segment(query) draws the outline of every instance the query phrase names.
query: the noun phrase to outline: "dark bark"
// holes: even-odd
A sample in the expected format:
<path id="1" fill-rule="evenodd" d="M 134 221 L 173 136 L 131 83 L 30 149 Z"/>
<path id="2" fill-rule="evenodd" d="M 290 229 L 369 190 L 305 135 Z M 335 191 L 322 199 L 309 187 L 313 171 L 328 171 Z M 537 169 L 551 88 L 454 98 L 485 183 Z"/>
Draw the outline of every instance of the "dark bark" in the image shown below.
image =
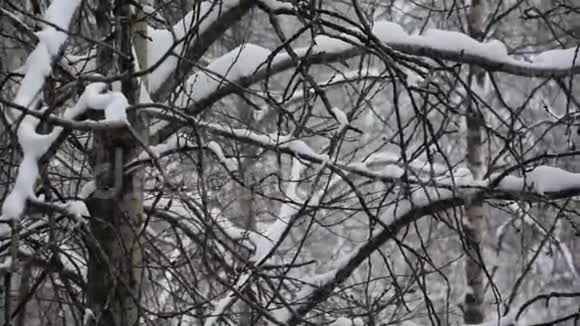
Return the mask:
<path id="1" fill-rule="evenodd" d="M 137 169 L 125 175 L 121 173 L 124 164 L 140 150 L 139 144 L 126 127 L 116 130 L 96 131 L 94 142 L 96 191 L 87 203 L 92 216 L 90 227 L 92 237 L 89 241 L 89 258 L 87 296 L 88 305 L 96 317 L 93 325 L 137 325 L 139 320 L 141 289 L 142 285 L 141 274 L 143 255 L 141 236 L 143 213 L 143 169 Z M 117 0 L 113 9 L 107 7 L 107 1 L 101 1 L 100 9 L 108 13 L 109 21 L 115 17 L 113 45 L 124 55 L 115 57 L 118 73 L 130 73 L 134 71 L 134 65 L 132 52 L 134 20 L 129 5 L 130 1 Z M 128 78 L 122 82 L 121 89 L 130 104 L 137 103 L 139 96 L 139 86 L 136 78 Z M 128 121 L 143 141 L 147 142 L 147 120 L 136 113 L 128 113 Z M 100 61 L 99 67 L 104 75 L 112 71 L 108 67 L 108 62 Z M 106 53 L 98 53 L 99 60 L 111 57 Z M 113 30 L 103 30 L 104 25 L 100 25 L 105 36 Z M 103 48 L 100 52 L 108 51 Z"/>

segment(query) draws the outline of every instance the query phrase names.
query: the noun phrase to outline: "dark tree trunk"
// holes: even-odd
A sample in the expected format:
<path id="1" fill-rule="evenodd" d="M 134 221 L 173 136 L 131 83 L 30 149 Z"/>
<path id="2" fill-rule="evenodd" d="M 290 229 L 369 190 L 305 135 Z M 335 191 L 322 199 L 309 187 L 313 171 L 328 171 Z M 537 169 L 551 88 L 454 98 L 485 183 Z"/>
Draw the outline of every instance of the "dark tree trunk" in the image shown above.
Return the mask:
<path id="1" fill-rule="evenodd" d="M 134 170 L 127 174 L 123 174 L 123 166 L 142 149 L 128 128 L 121 129 L 96 132 L 94 140 L 96 191 L 87 203 L 92 217 L 90 225 L 89 256 L 87 301 L 96 318 L 94 325 L 110 325 L 129 326 L 138 324 L 140 315 L 140 304 L 142 281 L 143 250 L 141 240 L 141 234 L 143 215 L 143 183 L 144 171 L 140 169 Z M 114 58 L 117 69 L 112 69 L 106 60 L 113 55 L 106 49 L 100 49 L 98 56 L 101 73 L 106 74 L 112 72 L 122 74 L 134 72 L 133 51 L 134 24 L 135 20 L 130 7 L 130 1 L 118 0 L 114 3 L 114 10 L 107 5 L 108 1 L 104 0 L 100 4 L 97 18 L 105 21 L 98 22 L 102 36 L 106 38 L 114 33 L 109 39 L 115 48 L 123 54 Z M 130 104 L 138 103 L 140 90 L 137 78 L 127 78 L 121 82 L 121 90 Z M 128 113 L 129 123 L 143 141 L 147 144 L 147 119 L 136 113 Z"/>

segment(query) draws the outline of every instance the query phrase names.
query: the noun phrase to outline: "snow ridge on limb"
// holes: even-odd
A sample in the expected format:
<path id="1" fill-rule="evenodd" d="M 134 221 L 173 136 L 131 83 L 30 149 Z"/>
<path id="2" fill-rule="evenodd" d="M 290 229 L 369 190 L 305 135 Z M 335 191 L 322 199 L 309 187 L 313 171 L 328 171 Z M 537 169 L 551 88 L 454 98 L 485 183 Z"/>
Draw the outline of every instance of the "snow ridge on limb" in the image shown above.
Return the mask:
<path id="1" fill-rule="evenodd" d="M 570 193 L 580 193 L 580 173 L 573 173 L 556 167 L 544 166 L 539 166 L 532 169 L 522 177 L 495 173 L 487 179 L 477 181 L 470 177 L 467 170 L 462 167 L 453 169 L 437 164 L 431 166 L 428 162 L 414 161 L 410 162 L 408 174 L 413 176 L 422 171 L 428 172 L 433 171 L 439 175 L 433 179 L 428 176 L 423 177 L 419 175 L 405 181 L 419 185 L 429 183 L 441 189 L 451 189 L 463 195 L 470 191 L 479 192 L 484 190 L 497 192 L 486 194 L 491 198 L 518 197 L 523 194 L 538 196 L 560 197 Z M 407 170 L 398 163 L 397 154 L 380 152 L 371 155 L 366 163 L 355 163 L 331 162 L 325 161 L 325 155 L 318 154 L 304 142 L 300 140 L 291 139 L 287 136 L 275 134 L 260 134 L 247 129 L 233 129 L 213 123 L 201 122 L 197 126 L 219 135 L 227 138 L 242 140 L 254 145 L 292 155 L 314 164 L 325 164 L 326 168 L 339 170 L 382 182 L 402 182 L 401 177 Z"/>
<path id="2" fill-rule="evenodd" d="M 62 30 L 67 30 L 74 13 L 82 0 L 54 0 L 45 14 L 44 20 L 50 24 L 43 24 L 43 28 L 40 32 L 36 33 L 39 41 L 35 49 L 31 52 L 24 65 L 23 70 L 25 75 L 13 101 L 16 104 L 27 108 L 31 106 L 43 87 L 45 80 L 52 71 L 52 62 L 58 57 L 59 53 L 67 38 L 67 33 Z M 59 27 L 58 31 L 54 26 Z"/>
<path id="3" fill-rule="evenodd" d="M 546 51 L 538 56 L 534 62 L 527 62 L 508 55 L 506 47 L 501 41 L 494 40 L 487 42 L 479 42 L 462 33 L 442 30 L 430 30 L 422 35 L 409 35 L 400 25 L 387 21 L 377 21 L 372 31 L 380 42 L 403 54 L 454 61 L 460 63 L 478 65 L 490 71 L 497 71 L 515 75 L 534 77 L 552 77 L 567 76 L 580 73 L 580 60 L 576 59 L 577 49 L 555 50 Z M 286 53 L 282 52 L 271 56 L 268 63 L 260 66 L 256 71 L 249 75 L 240 74 L 236 79 L 229 76 L 229 83 L 221 83 L 219 88 L 207 89 L 202 93 L 196 93 L 194 98 L 198 101 L 187 106 L 188 113 L 195 115 L 207 109 L 214 103 L 235 92 L 241 87 L 246 87 L 265 79 L 269 76 L 294 67 L 294 60 Z M 294 50 L 305 62 L 312 64 L 323 63 L 341 60 L 361 54 L 366 50 L 358 45 L 359 41 L 351 35 L 340 35 L 347 41 L 323 35 L 315 37 L 315 44 L 314 49 L 310 46 Z M 167 126 L 157 132 L 162 140 L 178 129 L 174 126 Z M 452 39 L 449 46 L 444 46 L 442 41 Z"/>
<path id="4" fill-rule="evenodd" d="M 178 65 L 185 65 L 177 57 L 184 54 L 187 58 L 187 52 L 196 46 L 196 41 L 186 44 L 190 35 L 195 32 L 195 37 L 209 32 L 226 17 L 232 11 L 236 10 L 250 0 L 213 0 L 211 1 L 201 1 L 195 4 L 193 9 L 186 13 L 184 17 L 167 30 L 147 26 L 147 35 L 149 39 L 147 43 L 147 66 L 140 69 L 153 69 L 148 75 L 148 90 L 156 100 L 161 99 L 173 89 L 161 90 L 170 79 L 172 74 L 176 71 Z M 85 71 L 92 71 L 96 68 L 95 51 L 92 50 L 82 55 L 67 55 L 64 63 L 68 66 L 75 67 L 79 73 Z M 152 8 L 146 5 L 143 9 L 147 13 L 159 17 L 158 13 L 152 14 L 156 11 Z M 200 58 L 188 58 L 189 61 L 196 61 Z M 181 70 L 180 74 L 189 75 Z M 212 43 L 208 40 L 202 40 L 205 42 Z M 159 93 L 165 94 L 163 97 Z M 155 18 L 163 21 L 163 19 Z"/>
<path id="5" fill-rule="evenodd" d="M 189 77 L 186 82 L 186 94 L 177 101 L 177 105 L 185 106 L 189 100 L 195 103 L 206 98 L 220 88 L 229 84 L 229 80 L 237 80 L 251 75 L 262 66 L 265 66 L 271 51 L 253 44 L 244 44 L 214 60 L 205 68 Z"/>
<path id="6" fill-rule="evenodd" d="M 34 186 L 39 174 L 38 160 L 48 149 L 61 130 L 56 127 L 49 135 L 41 135 L 36 132 L 36 128 L 41 121 L 28 115 L 24 116 L 17 128 L 17 137 L 23 152 L 23 159 L 19 166 L 17 177 L 13 188 L 2 204 L 2 210 L 0 216 L 0 220 L 19 220 L 24 212 L 27 200 L 36 197 L 34 193 Z M 29 56 L 24 67 L 25 74 L 14 100 L 15 104 L 27 108 L 34 107 L 38 101 L 46 79 L 52 71 L 52 63 L 58 56 L 67 38 L 67 34 L 48 24 L 38 33 L 39 41 L 36 47 Z M 44 18 L 48 22 L 64 30 L 67 28 L 81 0 L 55 0 L 48 9 Z M 7 110 L 5 114 L 10 122 L 14 122 L 25 113 L 14 116 Z M 11 256 L 3 264 L 12 265 Z M 2 232 L 9 228 L 4 224 L 0 225 Z"/>
<path id="7" fill-rule="evenodd" d="M 153 83 L 151 90 L 152 98 L 159 101 L 167 97 L 182 80 L 184 76 L 188 76 L 194 65 L 214 42 L 229 28 L 242 17 L 249 9 L 255 5 L 255 0 L 214 0 L 210 1 L 198 2 L 200 10 L 190 12 L 179 22 L 173 28 L 171 32 L 163 31 L 159 33 L 152 31 L 151 36 L 156 41 L 149 43 L 155 48 L 162 44 L 165 51 L 154 49 L 147 51 L 154 56 L 147 58 L 151 68 L 163 62 L 158 60 L 169 60 L 167 65 L 160 70 L 160 74 Z M 178 38 L 173 35 L 190 35 L 195 32 L 194 40 L 188 43 L 186 48 L 182 43 L 187 37 Z M 183 56 L 187 60 L 178 60 L 174 57 L 168 56 L 172 52 Z M 175 78 L 171 78 L 173 74 Z"/>
<path id="8" fill-rule="evenodd" d="M 331 107 L 331 112 L 337 122 L 338 122 L 339 126 L 337 133 L 342 133 L 344 130 L 349 129 L 361 134 L 363 133 L 361 130 L 353 126 L 352 125 L 348 119 L 347 115 L 342 110 L 337 107 Z"/>
<path id="9" fill-rule="evenodd" d="M 126 110 L 129 105 L 127 100 L 125 96 L 120 92 L 110 92 L 112 93 L 100 94 L 95 94 L 88 98 L 88 106 L 93 109 L 100 110 L 104 110 L 105 114 L 105 122 L 119 122 L 129 124 L 126 113 Z"/>
<path id="10" fill-rule="evenodd" d="M 580 173 L 573 173 L 556 167 L 540 166 L 533 168 L 522 177 L 497 173 L 492 174 L 489 178 L 482 180 L 473 180 L 464 166 L 453 169 L 437 164 L 431 166 L 429 162 L 411 161 L 408 168 L 400 166 L 397 154 L 386 152 L 379 152 L 370 156 L 367 162 L 361 163 L 330 162 L 326 160 L 326 156 L 317 153 L 302 140 L 291 139 L 287 136 L 276 134 L 260 134 L 250 130 L 241 128 L 235 129 L 214 123 L 200 122 L 197 126 L 213 133 L 227 138 L 241 140 L 260 147 L 292 155 L 314 164 L 324 164 L 326 168 L 340 171 L 383 182 L 404 182 L 400 179 L 409 168 L 408 175 L 416 177 L 409 177 L 404 181 L 412 184 L 421 185 L 428 183 L 442 190 L 452 190 L 463 196 L 471 191 L 475 193 L 486 191 L 486 198 L 518 198 L 522 195 L 539 196 L 545 196 L 557 198 L 575 193 L 580 194 Z M 433 171 L 439 175 L 435 177 L 417 175 L 417 172 L 428 172 Z"/>
<path id="11" fill-rule="evenodd" d="M 37 200 L 34 191 L 34 185 L 39 175 L 38 160 L 46 153 L 64 129 L 58 125 L 48 134 L 37 134 L 36 129 L 40 122 L 38 118 L 29 114 L 24 116 L 17 129 L 18 140 L 23 152 L 23 159 L 19 166 L 18 173 L 14 187 L 5 200 L 2 206 L 1 220 L 19 219 L 24 211 L 28 199 Z M 106 94 L 100 94 L 107 86 L 103 83 L 94 83 L 87 86 L 85 90 L 75 105 L 64 112 L 63 116 L 65 121 L 73 120 L 91 108 L 105 110 L 106 121 L 103 123 L 116 122 L 127 123 L 126 114 L 127 100 L 121 93 L 117 92 Z M 20 86 L 25 87 L 26 83 Z"/>
<path id="12" fill-rule="evenodd" d="M 269 8 L 273 10 L 277 10 L 281 9 L 292 10 L 293 6 L 291 2 L 287 0 L 286 1 L 282 0 L 259 0 L 262 4 Z"/>
<path id="13" fill-rule="evenodd" d="M 147 61 L 150 66 L 158 65 L 151 74 L 150 79 L 149 91 L 154 92 L 167 80 L 172 72 L 176 69 L 178 62 L 178 58 L 169 54 L 172 52 L 180 55 L 184 49 L 183 39 L 192 29 L 197 28 L 197 33 L 204 33 L 210 25 L 219 18 L 222 11 L 238 5 L 239 1 L 232 0 L 219 3 L 214 1 L 206 2 L 201 2 L 199 6 L 199 11 L 193 10 L 189 11 L 184 17 L 173 26 L 171 31 L 167 30 L 160 30 L 149 27 L 148 34 L 151 38 L 151 42 L 148 43 L 147 54 Z"/>
<path id="14" fill-rule="evenodd" d="M 503 42 L 496 40 L 485 42 L 479 42 L 460 32 L 431 29 L 420 35 L 410 35 L 398 24 L 388 21 L 379 21 L 374 24 L 373 31 L 374 35 L 382 42 L 393 49 L 406 54 L 454 61 L 462 63 L 479 65 L 488 70 L 505 72 L 510 74 L 533 77 L 546 77 L 567 76 L 571 74 L 580 74 L 580 59 L 577 48 L 545 51 L 536 56 L 535 60 L 531 62 L 520 60 L 508 54 L 506 46 Z M 364 49 L 358 48 L 359 41 L 351 35 L 341 35 L 345 40 L 331 37 L 326 35 L 319 35 L 314 39 L 315 48 L 306 47 L 295 49 L 296 53 L 312 63 L 325 62 L 334 58 L 339 59 L 360 54 Z M 293 67 L 292 61 L 287 53 L 278 53 L 272 59 L 270 65 L 263 66 L 248 80 L 242 83 L 238 79 L 236 83 L 246 85 L 254 83 L 264 78 L 269 73 L 276 73 Z M 226 95 L 225 93 L 218 97 L 215 93 L 216 100 Z"/>
<path id="15" fill-rule="evenodd" d="M 77 8 L 80 4 L 81 0 L 55 0 L 46 12 L 44 19 L 62 30 L 58 30 L 53 26 L 47 24 L 39 34 L 39 41 L 36 47 L 29 56 L 24 67 L 25 74 L 17 93 L 13 101 L 16 105 L 27 109 L 32 108 L 39 102 L 39 98 L 46 79 L 52 71 L 52 64 L 58 57 L 67 37 L 66 30 Z M 34 185 L 39 175 L 38 160 L 46 153 L 62 131 L 62 127 L 55 127 L 48 135 L 40 134 L 35 131 L 41 120 L 31 115 L 25 115 L 18 126 L 17 133 L 19 143 L 23 153 L 23 157 L 18 169 L 18 174 L 13 188 L 2 204 L 1 220 L 19 220 L 24 212 L 27 200 L 32 199 L 37 200 L 34 191 Z M 75 105 L 64 113 L 64 119 L 74 119 L 86 111 L 88 107 L 105 110 L 106 121 L 126 121 L 125 110 L 127 106 L 125 97 L 121 93 L 99 94 L 106 87 L 103 83 L 90 84 Z M 15 121 L 13 113 L 6 111 L 7 116 L 12 115 L 11 121 Z M 16 117 L 22 116 L 25 112 L 20 112 Z"/>
<path id="16" fill-rule="evenodd" d="M 141 152 L 138 156 L 134 161 L 127 164 L 127 165 L 131 165 L 139 161 L 143 161 L 151 159 L 158 159 L 162 157 L 166 154 L 181 148 L 196 147 L 196 145 L 192 143 L 185 138 L 181 137 L 177 134 L 174 134 L 168 139 L 164 142 L 160 143 L 156 145 L 149 146 L 150 153 L 154 153 L 155 157 L 151 158 L 149 152 L 145 151 Z"/>
<path id="17" fill-rule="evenodd" d="M 485 42 L 480 42 L 461 32 L 433 29 L 429 29 L 421 35 L 410 35 L 398 24 L 387 21 L 377 21 L 373 28 L 373 33 L 380 41 L 396 50 L 407 54 L 445 59 L 464 63 L 480 65 L 487 69 L 506 72 L 517 75 L 552 77 L 580 73 L 580 58 L 578 54 L 578 47 L 563 49 L 547 50 L 534 57 L 532 62 L 523 61 L 509 55 L 505 44 L 498 40 L 492 40 Z M 336 39 L 334 43 L 346 43 Z"/>
<path id="18" fill-rule="evenodd" d="M 206 144 L 206 148 L 213 153 L 220 162 L 226 167 L 229 172 L 236 171 L 238 168 L 238 162 L 233 158 L 228 158 L 225 156 L 221 147 L 218 143 L 214 141 L 210 141 L 210 142 Z"/>
<path id="19" fill-rule="evenodd" d="M 140 163 L 154 159 L 159 159 L 165 156 L 180 150 L 206 149 L 210 152 L 214 154 L 218 161 L 220 161 L 227 169 L 230 172 L 236 171 L 238 167 L 237 161 L 233 158 L 226 157 L 221 146 L 216 141 L 211 141 L 200 148 L 197 144 L 193 143 L 184 137 L 180 137 L 178 134 L 174 134 L 167 139 L 167 140 L 156 145 L 149 146 L 149 151 L 143 151 L 132 161 L 126 164 L 126 167 L 130 167 Z M 155 157 L 151 157 L 149 153 L 154 154 Z"/>
<path id="20" fill-rule="evenodd" d="M 28 115 L 22 119 L 18 126 L 17 133 L 18 140 L 23 152 L 23 158 L 20 164 L 14 187 L 5 200 L 2 206 L 1 220 L 19 219 L 23 213 L 28 198 L 34 198 L 34 184 L 39 174 L 38 160 L 48 149 L 60 131 L 57 127 L 49 134 L 45 135 L 37 134 L 36 129 L 41 120 Z M 52 63 L 58 56 L 67 38 L 67 34 L 51 25 L 46 24 L 38 34 L 39 42 L 27 59 L 24 69 L 25 75 L 13 101 L 16 105 L 28 108 L 34 107 L 38 101 L 46 79 L 52 71 Z M 64 30 L 67 28 L 81 0 L 55 0 L 47 10 L 44 19 L 48 22 Z M 8 117 L 13 116 L 8 120 L 13 122 L 24 113 L 19 114 L 15 117 L 12 112 L 6 111 Z"/>
<path id="21" fill-rule="evenodd" d="M 420 35 L 410 35 L 398 24 L 387 21 L 379 21 L 374 24 L 373 33 L 379 41 L 393 49 L 405 54 L 478 65 L 490 71 L 499 71 L 516 75 L 535 77 L 548 77 L 567 76 L 580 73 L 580 61 L 578 57 L 578 48 L 546 51 L 538 55 L 533 62 L 527 62 L 508 55 L 506 46 L 500 41 L 479 42 L 460 32 L 431 29 Z M 264 79 L 268 76 L 294 67 L 294 62 L 287 53 L 279 53 L 272 56 L 268 64 L 256 65 L 257 60 L 251 61 L 257 69 L 249 73 L 239 73 L 226 76 L 231 83 L 215 80 L 198 84 L 200 91 L 192 91 L 191 97 L 194 103 L 188 106 L 188 111 L 193 114 L 201 112 L 215 102 L 232 93 L 241 86 L 245 87 Z M 315 47 L 296 48 L 295 52 L 302 58 L 311 63 L 327 62 L 354 56 L 363 52 L 364 48 L 359 46 L 360 41 L 351 35 L 340 35 L 344 39 L 333 38 L 327 35 L 319 35 L 314 39 Z M 170 134 L 175 127 L 170 126 L 160 131 L 161 136 Z M 270 50 L 260 50 L 260 58 L 266 57 Z M 200 77 L 199 73 L 189 78 L 188 84 Z M 240 50 L 237 60 L 245 61 L 251 59 L 243 58 Z M 210 63 L 208 69 L 217 72 Z M 231 52 L 223 57 L 231 57 Z"/>

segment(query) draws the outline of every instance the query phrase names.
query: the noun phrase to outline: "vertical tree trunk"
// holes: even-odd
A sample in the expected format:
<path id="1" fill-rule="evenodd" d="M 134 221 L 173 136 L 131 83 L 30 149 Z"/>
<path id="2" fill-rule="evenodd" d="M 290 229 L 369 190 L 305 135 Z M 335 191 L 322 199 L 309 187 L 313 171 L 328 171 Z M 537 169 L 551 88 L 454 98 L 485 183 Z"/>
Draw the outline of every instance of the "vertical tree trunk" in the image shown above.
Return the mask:
<path id="1" fill-rule="evenodd" d="M 483 231 L 485 214 L 483 202 L 478 200 L 471 200 L 466 207 L 462 223 L 464 232 L 467 255 L 465 266 L 465 273 L 467 285 L 467 290 L 464 300 L 464 323 L 469 324 L 481 324 L 485 318 L 483 275 L 483 259 L 480 244 Z M 483 139 L 482 135 L 485 122 L 484 116 L 478 108 L 470 90 L 467 95 L 469 99 L 467 110 L 467 165 L 475 180 L 481 180 L 484 173 Z M 472 0 L 468 15 L 468 27 L 470 36 L 478 40 L 483 39 L 484 5 L 483 0 Z M 470 85 L 480 90 L 484 88 L 485 71 L 477 67 L 471 67 L 470 74 Z"/>
<path id="2" fill-rule="evenodd" d="M 140 315 L 141 279 L 141 269 L 143 261 L 143 251 L 140 237 L 143 217 L 143 183 L 144 171 L 139 169 L 127 174 L 123 174 L 123 165 L 133 157 L 141 149 L 127 128 L 95 132 L 94 142 L 96 183 L 96 192 L 87 203 L 92 216 L 90 226 L 93 239 L 89 239 L 89 256 L 87 302 L 96 317 L 95 325 L 107 325 L 130 326 L 138 324 Z M 108 0 L 101 0 L 97 19 L 116 20 L 114 29 L 106 22 L 98 22 L 104 39 L 113 31 L 112 44 L 124 55 L 115 57 L 116 72 L 121 74 L 134 72 L 133 54 L 134 18 L 129 0 L 116 0 L 112 10 Z M 126 78 L 121 83 L 121 90 L 131 105 L 139 100 L 139 86 L 136 78 Z M 147 121 L 135 112 L 128 113 L 128 119 L 133 129 L 147 142 Z M 108 50 L 99 47 L 99 66 L 103 74 L 110 73 L 109 62 L 103 61 L 112 56 Z"/>

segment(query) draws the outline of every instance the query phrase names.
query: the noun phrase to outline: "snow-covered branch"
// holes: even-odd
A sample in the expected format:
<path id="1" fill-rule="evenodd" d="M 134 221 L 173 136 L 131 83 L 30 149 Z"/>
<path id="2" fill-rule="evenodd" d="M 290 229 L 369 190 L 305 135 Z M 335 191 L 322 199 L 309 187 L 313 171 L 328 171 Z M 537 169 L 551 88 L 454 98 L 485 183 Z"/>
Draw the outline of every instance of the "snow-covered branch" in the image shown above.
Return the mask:
<path id="1" fill-rule="evenodd" d="M 373 30 L 374 36 L 396 55 L 396 53 L 468 64 L 478 65 L 488 70 L 529 77 L 561 77 L 580 73 L 580 65 L 577 48 L 544 51 L 538 55 L 530 62 L 508 55 L 506 46 L 500 41 L 479 42 L 460 32 L 431 29 L 420 35 L 409 35 L 400 25 L 387 21 L 380 21 L 375 23 Z M 187 111 L 191 114 L 198 114 L 226 96 L 235 92 L 241 87 L 246 87 L 263 80 L 277 73 L 296 67 L 293 58 L 285 52 L 274 53 L 257 45 L 247 44 L 242 47 L 234 50 L 210 63 L 206 68 L 190 77 L 187 82 L 188 96 L 191 101 L 188 105 Z M 306 63 L 313 64 L 343 60 L 364 53 L 365 49 L 358 38 L 365 39 L 364 35 L 354 33 L 350 35 L 342 35 L 340 39 L 323 35 L 317 36 L 314 40 L 314 45 L 295 49 L 295 53 Z M 162 140 L 177 130 L 176 126 L 169 125 L 158 132 Z M 342 39 L 348 39 L 348 43 Z M 183 100 L 179 103 L 184 104 Z"/>
<path id="2" fill-rule="evenodd" d="M 44 18 L 50 25 L 43 26 L 43 30 L 37 33 L 39 42 L 26 61 L 24 69 L 25 74 L 14 100 L 15 105 L 29 109 L 35 107 L 39 100 L 46 78 L 51 74 L 52 64 L 59 55 L 62 47 L 67 40 L 67 33 L 63 31 L 67 29 L 74 14 L 81 1 L 55 0 L 48 9 Z M 56 128 L 50 133 L 45 135 L 36 132 L 36 128 L 41 121 L 37 118 L 18 112 L 16 114 L 7 107 L 5 113 L 10 121 L 14 122 L 21 117 L 22 119 L 17 127 L 17 137 L 23 152 L 23 158 L 18 170 L 18 174 L 13 189 L 3 202 L 1 215 L 1 219 L 19 219 L 23 213 L 28 199 L 35 198 L 34 191 L 34 184 L 39 174 L 38 160 L 49 148 L 62 129 Z M 60 27 L 58 31 L 54 26 Z"/>
<path id="3" fill-rule="evenodd" d="M 41 134 L 36 131 L 41 119 L 37 114 L 27 114 L 36 107 L 39 102 L 46 78 L 51 74 L 53 64 L 60 54 L 61 50 L 67 39 L 66 31 L 77 8 L 81 4 L 80 0 L 69 1 L 63 0 L 55 0 L 48 9 L 44 18 L 47 23 L 41 32 L 37 33 L 39 42 L 26 61 L 24 68 L 25 74 L 17 93 L 13 101 L 14 107 L 6 107 L 4 112 L 13 124 L 21 118 L 16 131 L 19 143 L 23 153 L 23 157 L 19 167 L 14 187 L 4 201 L 2 207 L 1 220 L 20 219 L 25 209 L 28 200 L 37 200 L 34 191 L 34 186 L 39 176 L 38 160 L 46 153 L 62 131 L 62 127 L 55 127 L 49 134 Z M 105 111 L 106 122 L 127 122 L 125 110 L 127 106 L 127 102 L 124 96 L 120 93 L 100 94 L 106 88 L 104 84 L 97 83 L 88 86 L 83 94 L 74 106 L 65 111 L 63 119 L 52 119 L 65 123 L 79 116 L 89 108 L 100 109 Z M 42 114 L 44 109 L 37 113 Z M 21 109 L 15 111 L 15 107 Z"/>
<path id="4" fill-rule="evenodd" d="M 483 43 L 477 41 L 462 33 L 450 31 L 431 29 L 420 35 L 408 35 L 399 24 L 386 21 L 376 22 L 373 32 L 378 39 L 391 48 L 406 54 L 419 56 L 441 60 L 448 60 L 462 63 L 479 65 L 488 70 L 530 77 L 550 77 L 567 76 L 580 73 L 580 61 L 577 57 L 577 48 L 546 51 L 536 56 L 534 61 L 528 62 L 508 55 L 505 45 L 501 42 L 496 40 Z M 195 113 L 203 110 L 212 103 L 233 92 L 240 86 L 248 86 L 278 72 L 294 67 L 294 60 L 285 52 L 274 54 L 262 48 L 259 56 L 254 56 L 254 52 L 248 52 L 244 56 L 242 51 L 235 59 L 243 64 L 249 64 L 253 67 L 261 67 L 256 71 L 248 70 L 244 73 L 228 76 L 229 84 L 211 93 L 204 92 L 203 96 L 196 97 L 196 103 L 188 108 Z M 309 63 L 319 63 L 348 58 L 363 53 L 365 48 L 357 46 L 360 42 L 351 35 L 342 36 L 352 41 L 353 45 L 337 38 L 322 35 L 316 37 L 314 41 L 314 48 L 309 47 L 299 48 L 294 51 Z M 269 61 L 264 61 L 265 56 Z"/>
<path id="5" fill-rule="evenodd" d="M 193 9 L 180 21 L 174 25 L 171 31 L 151 29 L 148 32 L 152 40 L 149 44 L 147 61 L 152 66 L 157 66 L 150 78 L 150 91 L 154 100 L 164 99 L 193 68 L 193 63 L 197 62 L 211 45 L 233 24 L 237 21 L 255 4 L 251 0 L 229 0 L 227 1 L 211 1 L 199 3 L 199 10 Z M 194 39 L 185 44 L 186 37 L 192 33 L 196 33 Z M 183 57 L 183 60 L 179 60 L 172 53 Z"/>
<path id="6" fill-rule="evenodd" d="M 63 127 L 56 127 L 47 135 L 37 133 L 36 129 L 41 120 L 37 115 L 43 113 L 41 111 L 34 115 L 28 114 L 23 117 L 17 129 L 18 139 L 23 152 L 23 158 L 20 164 L 16 181 L 12 190 L 4 202 L 2 208 L 2 219 L 19 219 L 24 211 L 28 199 L 36 200 L 34 193 L 34 184 L 39 175 L 38 160 L 46 153 L 63 130 Z M 124 126 L 128 123 L 126 116 L 127 100 L 121 93 L 117 92 L 102 94 L 101 92 L 105 89 L 106 85 L 102 83 L 96 83 L 87 86 L 85 90 L 75 105 L 66 110 L 62 119 L 54 118 L 49 120 L 60 122 L 65 125 L 69 124 L 73 126 L 84 126 L 96 129 Z M 105 110 L 105 122 L 86 122 L 78 125 L 72 120 L 81 115 L 89 108 Z M 28 86 L 23 83 L 20 88 Z"/>
<path id="7" fill-rule="evenodd" d="M 187 102 L 196 103 L 205 99 L 215 93 L 219 89 L 228 85 L 230 80 L 237 80 L 251 75 L 258 70 L 260 66 L 264 64 L 271 53 L 266 48 L 251 44 L 245 44 L 212 61 L 207 67 L 189 77 L 186 82 L 185 92 L 177 103 L 179 106 L 187 106 Z"/>
<path id="8" fill-rule="evenodd" d="M 417 185 L 424 185 L 428 184 L 442 189 L 452 190 L 463 196 L 468 192 L 483 192 L 487 198 L 504 199 L 524 198 L 531 199 L 568 197 L 580 193 L 580 173 L 574 173 L 550 166 L 539 166 L 530 170 L 525 176 L 519 177 L 495 173 L 487 179 L 474 181 L 465 168 L 452 169 L 439 165 L 432 165 L 425 162 L 411 162 L 408 167 L 403 166 L 392 153 L 378 153 L 372 156 L 365 162 L 356 163 L 328 162 L 327 155 L 317 153 L 303 141 L 278 134 L 260 134 L 250 130 L 230 128 L 214 123 L 200 123 L 196 126 L 206 129 L 214 134 L 259 146 L 274 151 L 289 154 L 314 164 L 325 164 L 327 169 L 345 172 L 378 181 L 397 184 L 406 183 Z M 421 170 L 438 173 L 438 177 L 425 176 L 417 175 Z"/>

